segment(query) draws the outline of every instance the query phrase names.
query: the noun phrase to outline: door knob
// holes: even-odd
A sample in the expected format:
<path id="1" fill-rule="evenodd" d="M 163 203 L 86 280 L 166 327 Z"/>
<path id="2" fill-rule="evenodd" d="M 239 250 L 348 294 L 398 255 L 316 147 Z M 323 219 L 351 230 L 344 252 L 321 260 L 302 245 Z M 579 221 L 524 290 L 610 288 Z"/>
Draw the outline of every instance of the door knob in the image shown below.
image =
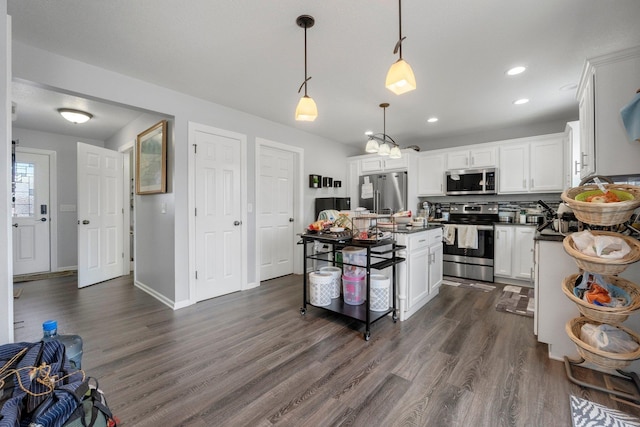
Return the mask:
<path id="1" fill-rule="evenodd" d="M 18 226 L 18 223 L 15 223 L 11 225 L 14 226 L 12 227 L 18 228 L 19 224 Z"/>
<path id="2" fill-rule="evenodd" d="M 242 222 L 240 221 L 234 221 L 233 225 L 236 226 L 238 226 L 242 224 Z"/>
<path id="3" fill-rule="evenodd" d="M 90 221 L 88 220 L 83 220 L 82 223 L 84 225 L 90 224 Z"/>
<path id="4" fill-rule="evenodd" d="M 289 218 L 289 222 L 294 222 L 294 218 Z"/>
<path id="5" fill-rule="evenodd" d="M 48 220 L 45 218 L 41 218 L 40 220 L 41 222 L 45 222 Z"/>

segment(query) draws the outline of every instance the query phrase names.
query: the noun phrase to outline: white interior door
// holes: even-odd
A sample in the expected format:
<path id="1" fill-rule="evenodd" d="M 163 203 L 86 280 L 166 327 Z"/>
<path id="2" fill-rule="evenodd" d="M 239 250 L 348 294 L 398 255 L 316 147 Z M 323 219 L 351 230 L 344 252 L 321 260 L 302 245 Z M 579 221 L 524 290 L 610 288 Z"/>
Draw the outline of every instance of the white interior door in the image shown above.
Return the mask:
<path id="1" fill-rule="evenodd" d="M 16 152 L 15 175 L 15 198 L 12 211 L 13 239 L 13 275 L 27 274 L 50 271 L 50 209 L 49 156 L 45 154 L 38 154 L 30 152 L 23 152 L 17 147 Z"/>
<path id="2" fill-rule="evenodd" d="M 257 193 L 259 200 L 258 224 L 260 248 L 260 281 L 267 280 L 293 273 L 294 212 L 294 174 L 295 160 L 293 152 L 261 145 L 259 163 L 259 179 Z"/>
<path id="3" fill-rule="evenodd" d="M 241 159 L 241 141 L 230 135 L 224 135 L 211 128 L 202 128 L 194 131 L 192 139 L 195 143 L 195 230 L 196 249 L 195 259 L 196 279 L 195 292 L 196 302 L 241 290 L 242 286 L 242 246 Z"/>
<path id="4" fill-rule="evenodd" d="M 123 263 L 123 154 L 110 150 L 78 142 L 77 150 L 77 175 L 78 189 L 77 202 L 78 224 L 78 287 L 83 287 L 110 279 L 122 275 Z"/>

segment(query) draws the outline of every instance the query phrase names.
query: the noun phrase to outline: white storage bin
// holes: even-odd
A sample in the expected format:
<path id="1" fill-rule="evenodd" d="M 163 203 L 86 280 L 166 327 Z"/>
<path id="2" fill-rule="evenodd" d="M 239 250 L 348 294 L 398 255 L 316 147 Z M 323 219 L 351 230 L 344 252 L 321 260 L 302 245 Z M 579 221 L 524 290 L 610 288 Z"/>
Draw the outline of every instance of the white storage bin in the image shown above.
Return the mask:
<path id="1" fill-rule="evenodd" d="M 311 272 L 309 275 L 309 282 L 310 304 L 317 306 L 327 306 L 331 304 L 331 297 L 333 276 L 329 273 L 315 272 Z"/>
<path id="2" fill-rule="evenodd" d="M 370 311 L 385 311 L 389 309 L 390 294 L 389 290 L 390 284 L 390 280 L 387 276 L 380 274 L 370 274 Z"/>
<path id="3" fill-rule="evenodd" d="M 320 267 L 319 271 L 322 273 L 328 273 L 332 275 L 331 296 L 332 299 L 339 298 L 341 293 L 341 280 L 342 270 L 338 267 L 330 266 Z"/>

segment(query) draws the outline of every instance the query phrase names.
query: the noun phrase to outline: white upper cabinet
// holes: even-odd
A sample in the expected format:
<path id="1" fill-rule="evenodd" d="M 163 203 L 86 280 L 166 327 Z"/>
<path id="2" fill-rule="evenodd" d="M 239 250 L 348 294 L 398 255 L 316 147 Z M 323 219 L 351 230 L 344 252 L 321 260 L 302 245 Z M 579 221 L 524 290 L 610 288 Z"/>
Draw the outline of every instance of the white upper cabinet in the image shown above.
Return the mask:
<path id="1" fill-rule="evenodd" d="M 451 151 L 447 153 L 447 170 L 466 169 L 488 167 L 492 167 L 496 166 L 496 147 L 483 147 L 483 148 L 455 151 Z"/>
<path id="2" fill-rule="evenodd" d="M 529 191 L 534 192 L 550 192 L 563 191 L 565 186 L 565 176 L 564 172 L 565 168 L 565 140 L 563 134 L 556 134 L 551 136 L 542 138 L 531 142 L 530 147 L 530 182 Z"/>
<path id="3" fill-rule="evenodd" d="M 515 144 L 506 144 L 500 147 L 500 161 L 498 173 L 499 177 L 499 182 L 498 193 L 515 193 L 528 192 L 529 188 L 529 161 L 528 163 L 529 145 L 525 143 Z"/>
<path id="4" fill-rule="evenodd" d="M 560 192 L 564 190 L 565 184 L 565 141 L 564 134 L 560 133 L 529 138 L 524 138 L 503 143 L 499 150 L 499 184 L 498 193 L 503 194 L 513 193 L 544 192 Z"/>
<path id="5" fill-rule="evenodd" d="M 578 90 L 582 153 L 583 157 L 581 176 L 584 177 L 593 173 L 607 176 L 637 174 L 639 169 L 638 165 L 640 157 L 640 143 L 632 143 L 629 139 L 620 116 L 620 110 L 632 100 L 640 86 L 640 46 L 587 60 Z"/>
<path id="6" fill-rule="evenodd" d="M 360 171 L 362 175 L 372 173 L 407 169 L 408 161 L 408 155 L 404 154 L 400 159 L 391 159 L 377 155 L 373 155 L 376 157 L 368 158 L 364 158 L 360 160 Z"/>
<path id="7" fill-rule="evenodd" d="M 580 137 L 580 150 L 578 162 L 578 167 L 580 178 L 584 178 L 595 173 L 595 147 L 594 143 L 595 131 L 594 127 L 595 123 L 594 116 L 594 94 L 593 69 L 590 69 L 583 77 L 583 84 L 580 89 L 579 96 Z"/>
<path id="8" fill-rule="evenodd" d="M 437 154 L 428 154 L 428 152 L 419 154 L 417 161 L 417 171 L 418 183 L 417 188 L 418 196 L 425 196 L 444 195 L 445 156 L 443 153 Z"/>

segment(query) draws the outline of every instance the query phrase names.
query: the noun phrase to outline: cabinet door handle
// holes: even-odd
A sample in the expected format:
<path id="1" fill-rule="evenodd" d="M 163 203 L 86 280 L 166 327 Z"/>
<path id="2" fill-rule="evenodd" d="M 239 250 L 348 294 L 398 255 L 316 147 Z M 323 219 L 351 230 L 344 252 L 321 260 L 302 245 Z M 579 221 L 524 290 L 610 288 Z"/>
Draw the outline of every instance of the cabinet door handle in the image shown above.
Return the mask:
<path id="1" fill-rule="evenodd" d="M 529 188 L 533 189 L 534 187 L 534 180 L 535 179 L 531 178 L 531 187 Z"/>
<path id="2" fill-rule="evenodd" d="M 475 165 L 475 160 L 473 156 L 471 158 L 471 166 Z"/>
<path id="3" fill-rule="evenodd" d="M 526 188 L 526 179 L 523 179 L 523 188 Z"/>
<path id="4" fill-rule="evenodd" d="M 574 163 L 574 174 L 578 174 L 580 171 L 579 172 L 578 167 L 579 164 L 578 160 L 575 160 Z"/>
<path id="5" fill-rule="evenodd" d="M 586 164 L 585 161 L 586 154 L 585 152 L 581 152 L 581 167 L 584 168 L 586 166 L 588 166 L 587 162 Z"/>

